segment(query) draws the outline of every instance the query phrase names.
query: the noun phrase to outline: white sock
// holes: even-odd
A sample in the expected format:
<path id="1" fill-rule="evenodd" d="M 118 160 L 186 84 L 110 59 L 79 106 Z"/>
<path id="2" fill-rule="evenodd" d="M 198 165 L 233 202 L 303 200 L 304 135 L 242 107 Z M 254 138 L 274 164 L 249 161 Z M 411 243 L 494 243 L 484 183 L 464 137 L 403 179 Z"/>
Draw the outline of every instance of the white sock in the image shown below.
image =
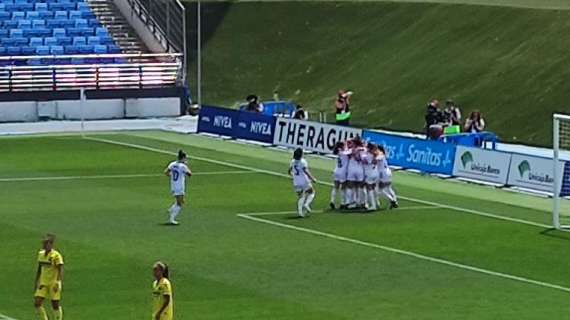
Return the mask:
<path id="1" fill-rule="evenodd" d="M 359 204 L 361 205 L 365 205 L 367 197 L 367 191 L 365 187 L 359 187 Z"/>
<path id="2" fill-rule="evenodd" d="M 370 209 L 375 210 L 377 209 L 376 196 L 374 190 L 368 190 L 368 204 Z"/>
<path id="3" fill-rule="evenodd" d="M 172 206 L 170 210 L 170 222 L 174 222 L 176 218 L 180 212 L 182 208 L 176 204 Z"/>
<path id="4" fill-rule="evenodd" d="M 304 206 L 309 207 L 310 207 L 310 206 L 314 199 L 316 195 L 314 191 L 313 192 L 307 195 L 306 200 Z"/>
<path id="5" fill-rule="evenodd" d="M 334 186 L 331 191 L 331 200 L 330 202 L 334 204 L 336 203 L 336 200 L 337 190 Z"/>
<path id="6" fill-rule="evenodd" d="M 304 216 L 303 210 L 303 206 L 305 202 L 306 198 L 306 195 L 304 194 L 299 197 L 297 205 L 298 211 L 299 216 Z"/>
<path id="7" fill-rule="evenodd" d="M 388 187 L 388 191 L 392 197 L 393 201 L 397 202 L 398 200 L 397 201 L 397 196 L 391 185 Z"/>
<path id="8" fill-rule="evenodd" d="M 395 201 L 395 200 L 391 193 L 388 189 L 390 189 L 389 185 L 388 187 L 383 188 L 382 190 L 382 194 L 391 201 Z"/>
<path id="9" fill-rule="evenodd" d="M 353 202 L 353 189 L 351 188 L 347 188 L 346 191 L 346 204 L 352 204 Z"/>

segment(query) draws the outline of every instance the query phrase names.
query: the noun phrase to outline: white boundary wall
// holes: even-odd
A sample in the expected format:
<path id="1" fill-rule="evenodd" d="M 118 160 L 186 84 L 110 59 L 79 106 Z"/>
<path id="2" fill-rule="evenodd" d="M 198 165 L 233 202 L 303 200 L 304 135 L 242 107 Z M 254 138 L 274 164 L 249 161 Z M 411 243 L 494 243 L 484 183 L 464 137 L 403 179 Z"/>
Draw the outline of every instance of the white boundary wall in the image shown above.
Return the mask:
<path id="1" fill-rule="evenodd" d="M 166 117 L 180 116 L 180 99 L 175 97 L 173 98 L 150 98 L 120 99 L 98 99 L 86 100 L 83 106 L 83 115 L 85 120 L 117 119 L 121 119 L 126 117 L 137 118 Z M 65 101 L 46 101 L 0 102 L 0 122 L 32 122 L 37 121 L 41 118 L 57 120 L 80 120 L 82 111 L 80 100 L 67 100 Z"/>

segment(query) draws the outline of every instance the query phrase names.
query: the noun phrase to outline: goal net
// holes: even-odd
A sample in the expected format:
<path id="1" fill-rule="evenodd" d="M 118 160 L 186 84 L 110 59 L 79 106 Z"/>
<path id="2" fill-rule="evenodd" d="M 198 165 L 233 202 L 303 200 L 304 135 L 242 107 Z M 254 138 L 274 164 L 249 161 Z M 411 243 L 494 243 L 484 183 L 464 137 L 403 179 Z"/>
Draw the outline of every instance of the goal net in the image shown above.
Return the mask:
<path id="1" fill-rule="evenodd" d="M 553 189 L 553 228 L 560 229 L 570 230 L 570 209 L 568 204 L 570 201 L 565 201 L 565 199 L 570 199 L 570 161 L 566 162 L 563 160 L 570 160 L 570 115 L 555 114 L 553 117 L 553 149 L 554 153 L 553 162 L 553 176 L 554 180 Z"/>

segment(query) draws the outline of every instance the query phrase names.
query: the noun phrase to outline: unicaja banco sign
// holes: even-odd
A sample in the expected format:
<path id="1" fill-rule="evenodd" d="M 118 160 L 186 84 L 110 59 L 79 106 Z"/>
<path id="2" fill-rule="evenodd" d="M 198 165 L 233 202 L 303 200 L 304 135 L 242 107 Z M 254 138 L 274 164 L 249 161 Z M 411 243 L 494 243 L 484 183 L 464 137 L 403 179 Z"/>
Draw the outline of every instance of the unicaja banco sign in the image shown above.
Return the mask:
<path id="1" fill-rule="evenodd" d="M 511 158 L 510 154 L 489 150 L 474 148 L 463 147 L 459 146 L 457 148 L 453 174 L 456 176 L 471 179 L 484 181 L 499 184 L 506 184 Z"/>
<path id="2" fill-rule="evenodd" d="M 511 164 L 508 181 L 509 185 L 536 190 L 548 192 L 552 192 L 554 185 L 554 168 L 552 159 L 530 156 L 519 154 L 513 154 Z M 562 174 L 563 166 L 561 162 L 558 168 L 560 174 Z"/>

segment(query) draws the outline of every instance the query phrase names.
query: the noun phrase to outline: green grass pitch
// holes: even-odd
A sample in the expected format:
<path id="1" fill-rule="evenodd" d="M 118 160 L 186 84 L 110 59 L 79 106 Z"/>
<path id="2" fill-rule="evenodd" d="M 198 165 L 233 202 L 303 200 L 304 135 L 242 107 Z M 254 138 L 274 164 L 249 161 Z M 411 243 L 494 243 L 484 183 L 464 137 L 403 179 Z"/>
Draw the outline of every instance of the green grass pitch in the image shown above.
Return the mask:
<path id="1" fill-rule="evenodd" d="M 35 258 L 42 233 L 57 233 L 57 244 L 66 261 L 63 303 L 66 319 L 149 319 L 153 262 L 159 259 L 171 264 L 176 319 L 560 319 L 570 312 L 570 234 L 546 231 L 549 219 L 549 200 L 401 172 L 395 173 L 396 188 L 402 197 L 401 210 L 369 214 L 343 214 L 327 212 L 331 161 L 309 156 L 311 169 L 322 183 L 317 185 L 316 211 L 310 219 L 299 220 L 286 213 L 296 206 L 290 181 L 284 176 L 290 157 L 288 153 L 193 135 L 176 135 L 159 131 L 81 136 L 60 135 L 37 137 L 0 138 L 0 254 L 2 258 L 0 277 L 0 319 L 34 319 L 32 301 Z M 188 151 L 194 173 L 187 187 L 190 205 L 181 213 L 179 227 L 164 226 L 170 201 L 168 181 L 161 173 L 178 147 Z"/>

